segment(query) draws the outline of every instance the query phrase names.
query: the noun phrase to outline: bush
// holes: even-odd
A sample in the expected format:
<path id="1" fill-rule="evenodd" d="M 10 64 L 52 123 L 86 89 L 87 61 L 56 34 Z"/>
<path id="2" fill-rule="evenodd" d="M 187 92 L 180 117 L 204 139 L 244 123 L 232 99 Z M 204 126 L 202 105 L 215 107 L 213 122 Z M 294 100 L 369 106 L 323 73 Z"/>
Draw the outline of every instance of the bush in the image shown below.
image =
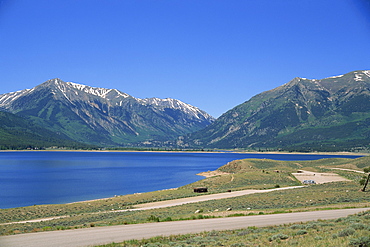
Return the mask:
<path id="1" fill-rule="evenodd" d="M 236 244 L 232 244 L 231 247 L 242 247 L 247 246 L 245 244 L 241 243 L 234 243 Z"/>
<path id="2" fill-rule="evenodd" d="M 356 224 L 352 224 L 351 227 L 352 228 L 356 230 L 362 230 L 366 228 L 366 226 L 364 224 L 360 223 L 354 223 Z"/>
<path id="3" fill-rule="evenodd" d="M 370 237 L 366 236 L 364 237 L 360 237 L 355 239 L 351 239 L 349 243 L 350 246 L 365 247 L 370 247 Z"/>
<path id="4" fill-rule="evenodd" d="M 281 233 L 274 235 L 270 237 L 269 236 L 269 240 L 270 242 L 276 240 L 284 240 L 289 238 L 289 236 Z"/>
<path id="5" fill-rule="evenodd" d="M 153 215 L 150 215 L 150 217 L 148 217 L 148 221 L 150 221 L 159 222 L 160 220 L 158 219 L 160 218 Z"/>
<path id="6" fill-rule="evenodd" d="M 252 232 L 248 229 L 246 230 L 244 230 L 238 233 L 237 235 L 240 236 L 244 236 L 249 234 Z"/>
<path id="7" fill-rule="evenodd" d="M 306 229 L 317 229 L 318 227 L 318 225 L 314 223 L 312 223 L 307 225 L 306 224 Z"/>
<path id="8" fill-rule="evenodd" d="M 142 246 L 144 247 L 159 247 L 163 246 L 159 243 L 148 243 L 144 245 Z"/>
<path id="9" fill-rule="evenodd" d="M 296 232 L 295 235 L 303 235 L 307 234 L 307 231 L 305 230 L 300 230 Z"/>
<path id="10" fill-rule="evenodd" d="M 337 233 L 338 237 L 344 237 L 352 235 L 356 232 L 355 231 L 353 228 L 345 228 L 347 229 L 343 229 L 343 230 Z"/>
<path id="11" fill-rule="evenodd" d="M 307 227 L 305 225 L 297 224 L 293 225 L 289 228 L 294 229 L 304 229 Z"/>

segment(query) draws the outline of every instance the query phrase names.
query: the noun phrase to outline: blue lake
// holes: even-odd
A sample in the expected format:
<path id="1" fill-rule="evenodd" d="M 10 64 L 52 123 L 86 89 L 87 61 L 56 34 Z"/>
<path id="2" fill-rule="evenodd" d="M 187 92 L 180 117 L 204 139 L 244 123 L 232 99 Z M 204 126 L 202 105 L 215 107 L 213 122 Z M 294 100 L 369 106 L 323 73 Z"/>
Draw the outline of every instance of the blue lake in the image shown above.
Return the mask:
<path id="1" fill-rule="evenodd" d="M 362 156 L 344 155 L 315 155 L 293 154 L 250 154 L 228 153 L 197 153 L 151 152 L 44 152 L 23 151 L 25 152 L 0 152 L 0 208 L 8 208 L 41 204 L 50 204 L 63 203 L 109 197 L 120 195 L 174 188 L 194 182 L 204 178 L 196 175 L 200 172 L 216 169 L 230 161 L 238 159 L 253 158 L 283 160 L 313 160 L 325 158 L 356 158 Z"/>

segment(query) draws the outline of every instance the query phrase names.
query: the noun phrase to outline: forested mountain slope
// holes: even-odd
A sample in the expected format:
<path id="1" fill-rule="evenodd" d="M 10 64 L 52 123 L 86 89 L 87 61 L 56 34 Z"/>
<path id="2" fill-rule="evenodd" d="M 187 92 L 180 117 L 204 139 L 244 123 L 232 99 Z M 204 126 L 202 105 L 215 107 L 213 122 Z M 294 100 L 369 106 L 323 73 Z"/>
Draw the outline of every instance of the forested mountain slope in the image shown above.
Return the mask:
<path id="1" fill-rule="evenodd" d="M 180 138 L 177 144 L 181 146 L 190 146 L 220 148 L 266 148 L 292 150 L 303 150 L 307 151 L 320 150 L 333 151 L 367 147 L 370 142 L 370 70 L 356 71 L 342 75 L 318 80 L 314 79 L 296 78 L 277 88 L 262 93 L 228 111 L 205 129 Z"/>

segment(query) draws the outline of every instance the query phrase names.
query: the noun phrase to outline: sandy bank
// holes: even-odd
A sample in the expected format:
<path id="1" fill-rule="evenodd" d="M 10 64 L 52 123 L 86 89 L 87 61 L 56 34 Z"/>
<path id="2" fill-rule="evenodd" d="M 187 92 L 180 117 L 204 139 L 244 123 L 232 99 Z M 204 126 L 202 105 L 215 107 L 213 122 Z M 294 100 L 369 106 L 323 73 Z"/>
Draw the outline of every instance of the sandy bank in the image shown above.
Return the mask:
<path id="1" fill-rule="evenodd" d="M 203 172 L 196 174 L 197 175 L 202 176 L 207 178 L 217 176 L 224 175 L 228 175 L 229 173 L 224 172 L 216 170 L 215 171 L 211 171 Z"/>

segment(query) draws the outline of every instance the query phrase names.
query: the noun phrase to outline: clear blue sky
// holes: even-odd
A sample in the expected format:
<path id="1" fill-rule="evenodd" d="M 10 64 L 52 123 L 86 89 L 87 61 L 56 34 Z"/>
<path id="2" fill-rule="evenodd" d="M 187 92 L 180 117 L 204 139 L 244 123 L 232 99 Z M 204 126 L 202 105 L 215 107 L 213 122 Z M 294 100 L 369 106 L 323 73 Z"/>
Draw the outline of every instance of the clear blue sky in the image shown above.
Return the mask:
<path id="1" fill-rule="evenodd" d="M 117 89 L 138 98 L 157 97 L 178 99 L 198 107 L 216 117 L 257 94 L 281 85 L 296 77 L 319 79 L 358 70 L 370 69 L 370 1 L 362 0 L 165 0 L 0 0 L 0 94 L 33 87 L 49 79 L 56 78 L 92 86 Z"/>

